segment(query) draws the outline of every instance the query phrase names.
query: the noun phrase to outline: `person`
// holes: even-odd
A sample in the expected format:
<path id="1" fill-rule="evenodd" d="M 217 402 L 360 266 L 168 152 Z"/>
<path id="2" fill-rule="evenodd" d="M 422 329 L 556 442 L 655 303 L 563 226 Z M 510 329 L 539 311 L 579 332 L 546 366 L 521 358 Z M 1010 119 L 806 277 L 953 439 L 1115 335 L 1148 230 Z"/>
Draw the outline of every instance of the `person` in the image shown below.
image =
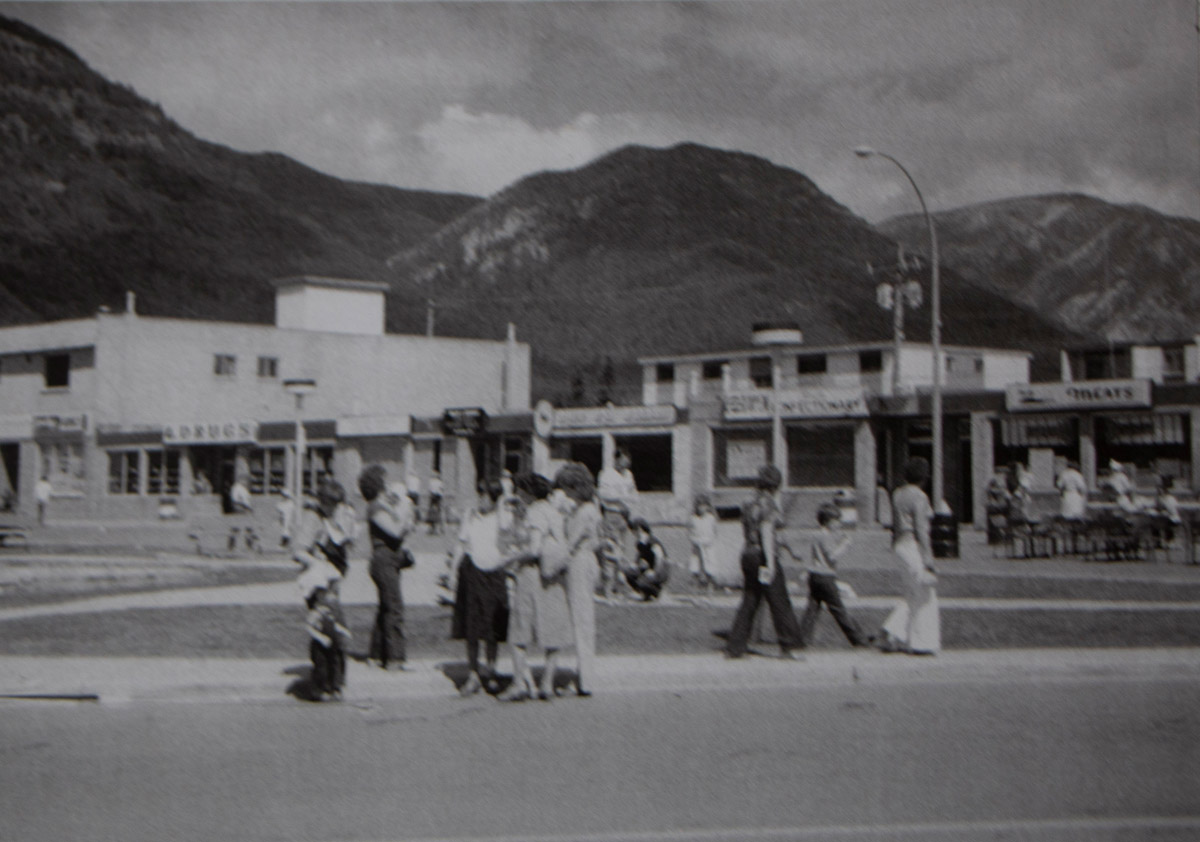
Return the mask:
<path id="1" fill-rule="evenodd" d="M 786 523 L 776 495 L 783 480 L 779 468 L 768 465 L 760 468 L 756 481 L 757 493 L 753 500 L 742 508 L 742 521 L 744 544 L 741 559 L 743 578 L 743 595 L 728 637 L 725 652 L 726 658 L 737 659 L 746 654 L 756 615 L 761 603 L 765 599 L 769 608 L 782 657 L 796 659 L 794 651 L 801 643 L 800 632 L 786 586 L 786 580 L 779 559 L 780 533 Z"/>
<path id="2" fill-rule="evenodd" d="M 290 491 L 283 489 L 280 493 L 280 499 L 276 506 L 276 510 L 280 525 L 280 545 L 285 548 L 289 546 L 292 532 L 294 528 L 297 511 L 296 503 Z"/>
<path id="3" fill-rule="evenodd" d="M 420 512 L 421 481 L 415 470 L 410 469 L 406 473 L 404 483 L 404 487 L 407 495 L 410 500 L 414 512 Z"/>
<path id="4" fill-rule="evenodd" d="M 352 636 L 345 622 L 336 590 L 317 584 L 310 591 L 306 599 L 306 630 L 310 638 L 309 649 L 312 666 L 312 682 L 318 701 L 341 700 L 345 683 L 346 667 L 346 649 Z"/>
<path id="5" fill-rule="evenodd" d="M 429 498 L 426 517 L 429 535 L 442 534 L 443 528 L 443 508 L 444 484 L 439 472 L 434 471 L 428 483 L 428 494 Z"/>
<path id="6" fill-rule="evenodd" d="M 701 494 L 695 498 L 694 507 L 689 526 L 689 537 L 691 545 L 691 552 L 689 560 L 689 571 L 696 586 L 705 590 L 711 590 L 716 583 L 712 573 L 712 553 L 716 543 L 717 521 L 716 511 L 709 496 Z"/>
<path id="7" fill-rule="evenodd" d="M 35 485 L 35 499 L 37 506 L 38 522 L 40 526 L 45 524 L 48 507 L 53 494 L 53 487 L 47 475 L 43 474 L 39 479 Z"/>
<path id="8" fill-rule="evenodd" d="M 608 598 L 615 597 L 620 589 L 623 574 L 630 568 L 634 549 L 630 521 L 636 514 L 640 496 L 631 468 L 631 458 L 625 450 L 617 450 L 610 465 L 601 469 L 597 479 L 597 490 L 602 518 L 601 570 L 602 574 L 601 584 L 603 595 Z"/>
<path id="9" fill-rule="evenodd" d="M 233 513 L 248 513 L 252 512 L 252 503 L 250 493 L 245 478 L 238 475 L 230 489 L 230 499 L 231 509 Z"/>
<path id="10" fill-rule="evenodd" d="M 904 598 L 889 615 L 883 625 L 882 649 L 919 655 L 933 655 L 941 650 L 939 613 L 936 590 L 937 581 L 933 566 L 930 530 L 933 513 L 929 499 L 921 487 L 929 479 L 929 462 L 922 457 L 912 457 L 905 466 L 904 477 L 907 482 L 893 492 L 893 555 L 899 567 Z"/>
<path id="11" fill-rule="evenodd" d="M 566 519 L 565 531 L 566 584 L 577 662 L 575 684 L 577 695 L 587 697 L 592 695 L 595 685 L 595 660 L 596 636 L 594 595 L 599 568 L 597 552 L 600 540 L 601 515 L 595 500 L 595 483 L 589 470 L 582 463 L 568 462 L 555 475 L 553 502 Z"/>
<path id="12" fill-rule="evenodd" d="M 826 606 L 850 644 L 855 647 L 867 646 L 873 642 L 853 619 L 845 606 L 842 595 L 844 587 L 838 578 L 836 570 L 837 562 L 852 543 L 851 534 L 843 529 L 840 508 L 832 503 L 820 507 L 817 512 L 818 532 L 812 547 L 807 568 L 808 603 L 800 625 L 800 644 L 806 648 L 811 639 L 822 605 Z"/>
<path id="13" fill-rule="evenodd" d="M 498 504 L 502 490 L 500 484 L 493 480 L 481 480 L 477 485 L 479 505 L 463 523 L 458 536 L 460 556 L 451 634 L 452 639 L 465 640 L 469 674 L 459 693 L 464 696 L 474 695 L 486 686 L 491 690 L 496 680 L 495 670 L 499 643 L 506 641 L 509 609 L 504 567 L 507 561 L 501 550 L 501 522 Z M 479 649 L 481 640 L 485 645 L 486 672 L 481 672 L 479 664 Z"/>
<path id="14" fill-rule="evenodd" d="M 1109 466 L 1110 471 L 1106 484 L 1121 513 L 1127 515 L 1137 512 L 1139 508 L 1134 499 L 1134 486 L 1129 476 L 1127 468 L 1124 464 L 1110 459 Z"/>
<path id="15" fill-rule="evenodd" d="M 1060 517 L 1067 520 L 1082 520 L 1085 515 L 1087 492 L 1087 485 L 1077 463 L 1073 461 L 1067 461 L 1055 481 L 1055 485 L 1060 494 Z"/>
<path id="16" fill-rule="evenodd" d="M 400 572 L 413 564 L 412 554 L 402 546 L 414 523 L 412 508 L 406 496 L 393 494 L 387 489 L 386 471 L 381 465 L 373 464 L 362 471 L 358 479 L 359 490 L 367 504 L 367 529 L 371 545 L 370 577 L 377 590 L 378 605 L 367 658 L 385 670 L 405 670 L 406 644 L 404 630 L 404 607 Z"/>
<path id="17" fill-rule="evenodd" d="M 504 701 L 521 701 L 534 697 L 548 701 L 554 699 L 558 652 L 574 642 L 565 585 L 566 565 L 563 518 L 550 501 L 552 486 L 550 480 L 538 474 L 519 473 L 513 478 L 520 505 L 521 532 L 526 541 L 523 551 L 513 562 L 514 589 L 510 602 L 508 637 L 513 663 L 513 682 L 498 698 Z M 535 645 L 544 651 L 544 665 L 540 681 L 535 687 L 528 651 Z"/>
<path id="18" fill-rule="evenodd" d="M 1182 524 L 1179 503 L 1173 492 L 1173 479 L 1168 476 L 1162 476 L 1157 487 L 1154 510 L 1160 522 L 1154 526 L 1156 545 L 1161 547 L 1172 542 L 1177 531 Z"/>
<path id="19" fill-rule="evenodd" d="M 1003 543 L 1008 530 L 1010 513 L 1011 495 L 1007 486 L 1005 471 L 1001 470 L 993 474 L 986 488 L 987 542 L 992 545 Z"/>
<path id="20" fill-rule="evenodd" d="M 633 520 L 631 526 L 635 537 L 636 553 L 635 566 L 626 573 L 626 578 L 631 589 L 647 602 L 657 599 L 669 577 L 669 567 L 666 552 L 661 542 L 653 533 L 649 522 L 641 518 Z"/>

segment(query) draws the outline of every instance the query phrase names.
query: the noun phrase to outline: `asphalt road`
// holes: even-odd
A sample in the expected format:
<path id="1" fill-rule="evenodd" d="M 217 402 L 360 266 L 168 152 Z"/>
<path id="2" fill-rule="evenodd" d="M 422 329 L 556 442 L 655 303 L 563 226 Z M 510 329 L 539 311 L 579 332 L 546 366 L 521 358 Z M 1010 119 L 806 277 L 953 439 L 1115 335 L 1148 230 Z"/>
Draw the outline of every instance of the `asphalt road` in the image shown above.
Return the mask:
<path id="1" fill-rule="evenodd" d="M 606 693 L 594 697 L 505 705 L 487 698 L 421 697 L 336 705 L 307 705 L 296 702 L 114 705 L 8 702 L 0 709 L 0 838 L 16 840 L 448 840 L 873 839 L 1195 840 L 1200 829 L 1200 680 L 1129 681 L 1117 675 L 937 683 Z"/>

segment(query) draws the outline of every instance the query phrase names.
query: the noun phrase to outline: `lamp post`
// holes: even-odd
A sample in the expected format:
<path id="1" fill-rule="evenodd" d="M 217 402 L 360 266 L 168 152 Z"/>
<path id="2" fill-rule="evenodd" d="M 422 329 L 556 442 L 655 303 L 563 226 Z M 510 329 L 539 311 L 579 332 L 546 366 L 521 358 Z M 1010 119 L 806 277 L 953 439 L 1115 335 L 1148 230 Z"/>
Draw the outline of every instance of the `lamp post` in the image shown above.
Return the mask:
<path id="1" fill-rule="evenodd" d="M 905 337 L 904 320 L 906 307 L 915 308 L 921 305 L 923 296 L 920 284 L 915 276 L 922 271 L 922 261 L 916 255 L 907 260 L 903 247 L 899 245 L 896 266 L 890 277 L 884 269 L 884 277 L 877 287 L 877 301 L 883 309 L 893 311 L 893 337 L 892 396 L 899 396 L 902 390 L 900 361 Z M 868 261 L 867 268 L 870 277 L 875 277 L 875 267 Z"/>
<path id="2" fill-rule="evenodd" d="M 309 378 L 285 379 L 282 383 L 284 390 L 295 397 L 296 417 L 296 427 L 294 473 L 292 485 L 294 506 L 301 507 L 303 498 L 303 466 L 306 448 L 305 431 L 302 419 L 303 400 L 306 395 L 316 390 L 316 380 Z"/>
<path id="3" fill-rule="evenodd" d="M 941 511 L 944 507 L 943 490 L 942 391 L 941 328 L 939 261 L 936 228 L 920 189 L 910 173 L 899 160 L 889 154 L 866 147 L 858 147 L 854 151 L 858 157 L 865 158 L 876 156 L 884 158 L 897 166 L 905 176 L 916 193 L 927 226 L 930 245 L 931 277 L 931 338 L 933 371 L 931 416 L 932 458 L 932 497 L 935 510 Z"/>

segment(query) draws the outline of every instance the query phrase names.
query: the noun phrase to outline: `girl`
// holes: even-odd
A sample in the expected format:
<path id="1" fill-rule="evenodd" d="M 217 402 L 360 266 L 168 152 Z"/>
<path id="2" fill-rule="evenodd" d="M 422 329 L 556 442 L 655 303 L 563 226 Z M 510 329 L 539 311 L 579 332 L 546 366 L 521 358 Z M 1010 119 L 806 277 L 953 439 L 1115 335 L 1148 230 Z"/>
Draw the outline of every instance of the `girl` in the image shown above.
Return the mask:
<path id="1" fill-rule="evenodd" d="M 689 568 L 694 582 L 698 588 L 709 591 L 714 587 L 715 581 L 711 573 L 711 553 L 716 541 L 717 517 L 711 500 L 705 495 L 698 495 L 695 500 L 694 509 L 690 522 L 689 536 L 691 543 L 691 554 L 689 562 Z"/>

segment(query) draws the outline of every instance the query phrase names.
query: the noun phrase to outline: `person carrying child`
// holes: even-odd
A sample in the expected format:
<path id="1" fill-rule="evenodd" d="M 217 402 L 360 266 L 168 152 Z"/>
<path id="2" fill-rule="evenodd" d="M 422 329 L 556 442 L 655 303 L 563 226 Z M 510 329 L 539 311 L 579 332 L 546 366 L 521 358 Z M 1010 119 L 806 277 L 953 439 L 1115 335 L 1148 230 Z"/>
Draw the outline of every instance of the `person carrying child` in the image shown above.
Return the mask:
<path id="1" fill-rule="evenodd" d="M 669 570 L 665 548 L 657 537 L 653 534 L 650 524 L 645 519 L 637 518 L 631 524 L 636 543 L 635 566 L 625 573 L 626 579 L 631 589 L 645 601 L 652 601 L 658 598 L 669 577 Z"/>
<path id="2" fill-rule="evenodd" d="M 806 609 L 800 624 L 800 645 L 805 648 L 809 643 L 823 603 L 827 607 L 848 641 L 855 647 L 869 646 L 872 642 L 850 615 L 843 602 L 843 589 L 847 587 L 839 581 L 836 571 L 837 560 L 845 553 L 852 541 L 851 535 L 842 529 L 840 508 L 833 504 L 825 504 L 816 512 L 819 529 L 811 549 L 810 560 L 807 566 L 808 598 Z"/>

